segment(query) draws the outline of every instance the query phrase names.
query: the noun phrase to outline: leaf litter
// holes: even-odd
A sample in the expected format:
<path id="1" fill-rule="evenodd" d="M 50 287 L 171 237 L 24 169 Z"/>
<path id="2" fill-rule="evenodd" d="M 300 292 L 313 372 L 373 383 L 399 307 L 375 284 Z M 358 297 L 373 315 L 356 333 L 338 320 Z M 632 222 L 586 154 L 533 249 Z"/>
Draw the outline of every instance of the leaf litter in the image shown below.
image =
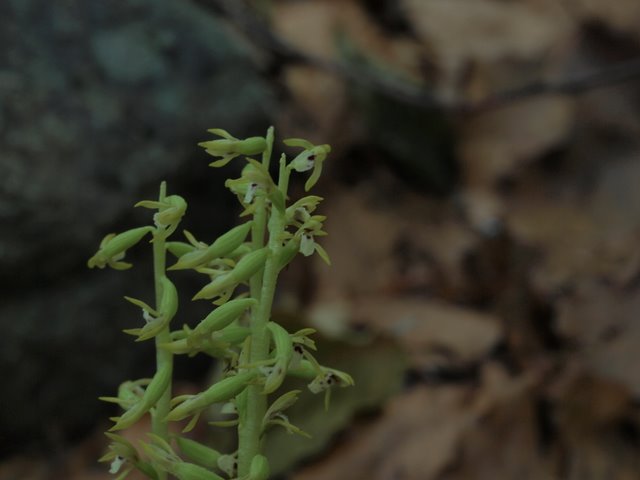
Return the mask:
<path id="1" fill-rule="evenodd" d="M 375 132 L 367 131 L 353 97 L 354 87 L 340 74 L 294 63 L 283 67 L 281 83 L 290 95 L 276 119 L 293 134 L 337 144 L 324 207 L 330 235 L 321 240 L 334 261 L 331 270 L 318 263 L 309 268 L 292 266 L 278 307 L 295 322 L 308 322 L 336 343 L 331 355 L 353 365 L 360 376 L 354 398 L 336 398 L 334 422 L 313 426 L 318 441 L 292 455 L 277 459 L 278 470 L 297 480 L 334 479 L 634 479 L 640 469 L 639 373 L 640 245 L 640 152 L 637 85 L 627 85 L 569 96 L 562 93 L 525 98 L 492 108 L 450 114 L 459 176 L 451 193 L 440 197 L 412 189 L 396 178 L 394 166 L 365 149 L 368 158 L 358 168 L 358 181 L 344 187 L 349 153 L 362 147 Z M 496 0 L 403 0 L 394 5 L 406 25 L 393 31 L 381 26 L 382 1 L 282 0 L 270 2 L 272 31 L 304 54 L 356 68 L 355 59 L 365 60 L 375 73 L 430 91 L 443 104 L 484 100 L 504 90 L 571 74 L 575 69 L 598 69 L 618 58 L 618 44 L 638 57 L 639 10 L 637 1 L 578 0 L 505 2 Z M 0 465 L 0 477 L 45 478 L 46 466 L 15 458 Z M 86 460 L 70 461 L 67 478 L 102 478 Z M 95 438 L 70 453 L 76 459 L 96 458 Z M 287 451 L 291 436 L 274 437 L 275 450 Z M 316 418 L 302 411 L 298 418 Z M 300 405 L 309 411 L 320 406 Z"/>

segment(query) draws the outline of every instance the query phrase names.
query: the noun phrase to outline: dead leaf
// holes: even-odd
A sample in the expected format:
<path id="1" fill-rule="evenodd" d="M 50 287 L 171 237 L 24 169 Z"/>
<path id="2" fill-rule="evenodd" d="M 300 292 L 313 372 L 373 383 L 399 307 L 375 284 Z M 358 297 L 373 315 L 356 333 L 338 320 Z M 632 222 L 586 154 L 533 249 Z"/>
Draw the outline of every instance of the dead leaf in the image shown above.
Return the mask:
<path id="1" fill-rule="evenodd" d="M 526 404 L 531 411 L 532 403 L 527 398 L 531 387 L 539 381 L 542 370 L 534 370 L 517 377 L 510 377 L 498 364 L 490 364 L 484 369 L 480 386 L 476 389 L 464 386 L 419 387 L 399 395 L 389 402 L 380 418 L 353 429 L 329 455 L 327 459 L 303 470 L 292 477 L 296 480 L 311 480 L 328 478 L 357 480 L 361 479 L 384 480 L 391 478 L 402 478 L 408 480 L 424 480 L 448 478 L 447 472 L 456 471 L 456 466 L 467 460 L 461 447 L 466 443 L 465 438 L 481 436 L 483 440 L 480 444 L 487 461 L 487 468 L 497 458 L 517 469 L 517 461 L 510 462 L 509 451 L 503 454 L 494 447 L 504 441 L 514 440 L 513 454 L 522 457 L 538 459 L 526 450 L 516 453 L 522 436 L 527 443 L 532 441 L 533 421 L 512 406 Z M 505 419 L 505 410 L 507 418 L 499 423 L 499 429 L 492 439 L 487 439 L 487 432 L 494 433 L 486 428 L 485 419 L 489 416 Z M 521 429 L 513 429 L 513 422 L 526 422 Z M 477 458 L 473 457 L 468 469 L 473 470 Z M 453 478 L 469 478 L 462 476 Z"/>
<path id="2" fill-rule="evenodd" d="M 314 264 L 315 283 L 314 304 L 335 303 L 339 305 L 361 296 L 435 292 L 439 291 L 456 293 L 467 288 L 472 281 L 464 271 L 464 258 L 478 245 L 479 237 L 457 218 L 453 207 L 416 194 L 371 182 L 368 186 L 347 191 L 335 189 L 331 196 L 321 208 L 328 218 L 325 225 L 330 235 L 320 240 L 332 259 L 332 266 L 328 269 L 321 261 Z"/>
<path id="3" fill-rule="evenodd" d="M 378 421 L 352 431 L 328 460 L 309 467 L 294 475 L 293 480 L 339 479 L 364 480 L 385 480 L 399 476 L 406 480 L 428 480 L 434 478 L 456 459 L 456 446 L 463 431 L 469 423 L 469 415 L 465 410 L 467 392 L 465 388 L 449 387 L 438 389 L 429 389 L 422 387 L 396 397 L 391 401 Z"/>
<path id="4" fill-rule="evenodd" d="M 576 277 L 586 274 L 591 267 L 595 245 L 598 241 L 599 231 L 598 226 L 586 210 L 579 207 L 579 201 L 562 201 L 539 189 L 537 192 L 524 193 L 521 197 L 511 201 L 506 216 L 507 228 L 520 244 L 534 249 L 539 252 L 539 259 L 532 268 L 531 279 L 535 290 L 546 296 L 551 296 L 574 282 Z"/>
<path id="5" fill-rule="evenodd" d="M 316 0 L 296 2 L 277 2 L 272 9 L 272 27 L 281 39 L 307 55 L 334 63 L 347 64 L 341 51 L 345 42 L 379 66 L 381 71 L 392 70 L 397 74 L 418 80 L 420 64 L 418 43 L 406 37 L 398 38 L 388 35 L 379 28 L 366 13 L 360 3 L 354 0 Z M 290 135 L 319 140 L 332 137 L 334 145 L 342 139 L 347 143 L 355 133 L 347 134 L 350 126 L 352 110 L 349 106 L 347 95 L 347 86 L 344 78 L 315 67 L 291 66 L 285 69 L 284 81 L 294 100 L 281 114 L 281 124 Z"/>
<path id="6" fill-rule="evenodd" d="M 332 138 L 332 148 L 340 150 L 341 144 L 351 137 L 349 133 L 351 121 L 346 92 L 346 87 L 343 81 L 335 75 L 314 67 L 300 66 L 291 66 L 284 72 L 284 80 L 293 99 L 281 112 L 279 124 L 282 130 L 287 132 L 287 136 L 305 138 L 312 142 L 321 143 L 328 138 Z"/>
<path id="7" fill-rule="evenodd" d="M 574 122 L 574 102 L 570 99 L 560 96 L 544 96 L 513 103 L 500 108 L 480 113 L 461 122 L 461 136 L 458 152 L 462 166 L 465 206 L 472 225 L 481 232 L 493 234 L 496 226 L 502 222 L 505 212 L 505 206 L 497 191 L 498 181 L 517 175 L 528 163 L 535 161 L 551 149 L 565 142 Z"/>
<path id="8" fill-rule="evenodd" d="M 500 323 L 498 319 L 490 315 L 440 302 L 406 298 L 394 298 L 377 296 L 360 298 L 353 306 L 353 316 L 358 323 L 366 324 L 377 330 L 394 336 L 410 354 L 414 365 L 425 369 L 444 366 L 453 367 L 467 366 L 480 361 L 495 346 L 502 336 Z"/>
<path id="9" fill-rule="evenodd" d="M 459 448 L 459 462 L 441 477 L 443 480 L 472 479 L 484 480 L 517 478 L 534 480 L 553 479 L 554 460 L 538 449 L 539 442 L 538 421 L 534 389 L 541 381 L 547 369 L 546 365 L 540 365 L 515 378 L 508 375 L 503 366 L 496 363 L 487 363 L 482 370 L 482 382 L 472 408 L 477 416 L 476 424 L 464 431 Z"/>
<path id="10" fill-rule="evenodd" d="M 579 356 L 594 374 L 623 384 L 635 395 L 640 395 L 640 370 L 633 367 L 640 362 L 640 354 L 637 347 L 640 341 L 640 324 L 636 321 L 637 313 L 640 309 L 640 291 L 637 287 L 631 291 L 617 291 L 610 287 L 594 282 L 585 282 L 578 285 L 574 294 L 565 296 L 559 301 L 557 327 L 560 334 L 577 342 L 579 347 Z"/>
<path id="11" fill-rule="evenodd" d="M 602 0 L 565 0 L 564 3 L 579 18 L 584 22 L 591 22 L 595 21 L 603 23 L 616 31 L 637 36 L 640 23 L 640 4 L 634 0 L 618 0 L 614 1 Z"/>
<path id="12" fill-rule="evenodd" d="M 402 4 L 415 30 L 435 57 L 433 62 L 440 71 L 439 91 L 445 98 L 456 99 L 460 96 L 460 87 L 465 87 L 465 73 L 471 65 L 483 79 L 474 78 L 474 90 L 478 91 L 478 82 L 483 84 L 484 95 L 526 82 L 543 74 L 554 50 L 569 42 L 573 34 L 571 25 L 563 11 L 551 2 L 533 6 L 518 2 L 507 3 L 493 0 L 403 0 Z"/>

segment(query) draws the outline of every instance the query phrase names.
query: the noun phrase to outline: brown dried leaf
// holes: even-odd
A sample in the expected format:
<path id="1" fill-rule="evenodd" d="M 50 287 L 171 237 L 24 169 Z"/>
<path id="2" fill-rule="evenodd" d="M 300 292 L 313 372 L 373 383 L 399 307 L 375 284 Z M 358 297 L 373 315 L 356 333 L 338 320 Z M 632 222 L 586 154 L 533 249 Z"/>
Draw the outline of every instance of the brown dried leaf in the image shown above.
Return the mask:
<path id="1" fill-rule="evenodd" d="M 640 395 L 640 370 L 634 367 L 640 363 L 640 353 L 637 347 L 640 342 L 640 325 L 637 321 L 637 314 L 640 309 L 640 291 L 637 287 L 631 291 L 618 291 L 608 286 L 593 282 L 583 282 L 578 285 L 575 293 L 563 297 L 559 302 L 557 328 L 560 334 L 577 342 L 579 349 L 579 356 L 589 370 L 594 374 L 625 385 L 635 396 Z"/>
<path id="2" fill-rule="evenodd" d="M 567 471 L 565 478 L 576 480 L 587 478 L 607 478 L 625 480 L 635 478 L 639 467 L 635 446 L 628 438 L 620 427 L 629 421 L 633 411 L 630 391 L 618 382 L 596 377 L 577 361 L 573 361 L 557 379 L 561 381 L 556 384 L 552 391 L 555 405 L 554 410 L 554 418 L 561 447 L 558 449 L 562 456 L 559 460 L 565 465 Z"/>
<path id="3" fill-rule="evenodd" d="M 353 316 L 360 323 L 367 324 L 380 331 L 395 336 L 411 355 L 414 365 L 424 368 L 445 366 L 463 366 L 482 360 L 501 338 L 501 330 L 499 320 L 492 316 L 439 302 L 411 299 L 376 297 L 360 298 L 353 306 Z"/>
<path id="4" fill-rule="evenodd" d="M 535 370 L 511 379 L 499 365 L 489 364 L 483 371 L 480 387 L 475 392 L 467 386 L 443 386 L 435 388 L 420 387 L 395 397 L 375 422 L 354 428 L 326 460 L 305 469 L 292 477 L 296 480 L 311 480 L 329 478 L 380 480 L 399 477 L 408 480 L 428 480 L 438 478 L 448 478 L 445 472 L 452 471 L 466 458 L 460 456 L 463 439 L 469 436 L 481 436 L 486 429 L 478 430 L 480 420 L 494 414 L 504 419 L 503 410 L 512 411 L 511 405 L 525 403 L 531 387 L 540 381 L 542 369 Z M 503 462 L 509 462 L 509 456 L 496 453 L 496 445 L 503 448 L 502 441 L 509 441 L 510 437 L 497 437 L 495 442 L 485 441 L 480 445 L 487 456 L 491 450 L 490 459 L 500 458 Z M 527 421 L 518 410 L 499 425 L 502 430 L 508 428 L 510 422 Z M 528 434 L 534 428 L 530 425 L 525 428 L 523 436 L 519 430 L 511 439 L 522 437 L 529 442 Z"/>
<path id="5" fill-rule="evenodd" d="M 384 64 L 416 78 L 419 67 L 419 48 L 417 43 L 406 37 L 395 37 L 381 30 L 364 10 L 362 3 L 356 0 L 310 0 L 294 2 L 278 2 L 273 9 L 273 26 L 276 32 L 281 38 L 305 53 L 328 60 L 335 60 L 338 55 L 337 35 L 344 35 L 360 51 Z"/>
<path id="6" fill-rule="evenodd" d="M 439 89 L 445 97 L 454 99 L 459 96 L 458 87 L 463 86 L 470 67 L 475 76 L 470 83 L 480 96 L 524 82 L 529 82 L 544 72 L 545 62 L 551 57 L 550 53 L 568 42 L 573 35 L 571 27 L 561 9 L 551 1 L 533 6 L 522 3 L 508 3 L 491 0 L 402 0 L 402 4 L 415 29 L 434 56 L 434 63 L 439 69 L 441 74 Z"/>
<path id="7" fill-rule="evenodd" d="M 574 177 L 562 179 L 562 188 L 541 188 L 539 183 L 531 188 L 522 189 L 510 199 L 506 216 L 507 229 L 519 242 L 540 251 L 540 261 L 535 265 L 532 275 L 535 290 L 546 295 L 557 294 L 561 288 L 570 287 L 582 278 L 600 278 L 619 286 L 624 287 L 635 278 L 640 270 L 640 258 L 637 246 L 640 239 L 640 199 L 635 180 L 640 172 L 640 155 L 636 153 L 622 158 L 609 158 L 598 177 L 599 181 L 591 193 L 571 193 L 577 189 L 569 182 L 581 182 L 578 172 L 574 173 Z"/>
<path id="8" fill-rule="evenodd" d="M 301 66 L 291 66 L 284 72 L 284 81 L 293 98 L 288 108 L 284 109 L 281 115 L 280 122 L 281 128 L 293 137 L 307 138 L 312 142 L 320 143 L 327 138 L 335 139 L 332 143 L 335 149 L 335 140 L 339 143 L 343 138 L 348 137 L 349 113 L 347 106 L 346 88 L 344 82 L 336 76 L 313 67 Z"/>
<path id="9" fill-rule="evenodd" d="M 434 478 L 455 460 L 457 444 L 461 434 L 470 422 L 470 415 L 465 408 L 466 390 L 459 387 L 447 387 L 435 390 L 420 388 L 394 398 L 387 407 L 382 417 L 376 422 L 353 431 L 342 445 L 331 455 L 331 459 L 312 466 L 293 476 L 294 480 L 311 480 L 333 478 L 348 478 L 354 480 L 380 480 L 394 478 L 400 473 L 405 480 L 428 480 Z"/>
<path id="10" fill-rule="evenodd" d="M 437 203 L 422 196 L 386 187 L 370 182 L 369 186 L 348 191 L 333 191 L 331 196 L 322 207 L 322 211 L 327 215 L 326 228 L 330 235 L 320 240 L 333 260 L 332 268 L 326 268 L 321 262 L 317 263 L 314 274 L 317 283 L 316 302 L 339 302 L 361 296 L 410 293 L 416 291 L 427 292 L 436 289 L 461 289 L 469 280 L 461 268 L 465 255 L 477 245 L 478 236 L 454 217 L 454 211 L 448 206 Z"/>
<path id="11" fill-rule="evenodd" d="M 370 191 L 352 191 L 350 192 L 335 192 L 322 207 L 328 218 L 325 224 L 327 232 L 340 232 L 319 239 L 332 258 L 332 268 L 327 268 L 319 264 L 315 272 L 318 284 L 318 297 L 323 300 L 365 295 L 390 289 L 396 277 L 397 266 L 393 256 L 394 246 L 400 234 L 422 228 L 416 224 L 412 226 L 410 221 L 402 211 L 406 203 L 399 199 L 392 205 L 376 204 L 368 199 Z"/>
<path id="12" fill-rule="evenodd" d="M 340 37 L 375 63 L 379 63 L 384 69 L 391 68 L 397 73 L 402 72 L 408 77 L 419 78 L 419 46 L 409 39 L 391 37 L 380 30 L 366 13 L 360 3 L 354 0 L 315 0 L 309 1 L 276 3 L 273 9 L 273 28 L 278 36 L 307 55 L 329 61 L 345 63 L 340 57 L 339 46 Z M 285 110 L 281 122 L 283 127 L 293 135 L 318 140 L 322 138 L 342 138 L 347 136 L 350 110 L 348 106 L 344 79 L 315 67 L 291 66 L 286 69 L 284 77 L 285 84 L 295 100 L 289 110 Z"/>
<path id="13" fill-rule="evenodd" d="M 604 23 L 611 28 L 620 32 L 638 36 L 638 28 L 640 25 L 640 4 L 635 0 L 618 0 L 614 1 L 606 0 L 564 0 L 567 7 L 572 10 L 577 17 L 584 22 L 591 22 L 596 21 Z"/>
<path id="14" fill-rule="evenodd" d="M 572 127 L 574 120 L 574 102 L 570 99 L 560 96 L 544 96 L 510 104 L 503 107 L 478 114 L 464 121 L 461 126 L 461 137 L 458 152 L 462 166 L 462 173 L 465 190 L 464 197 L 468 215 L 473 226 L 483 232 L 491 233 L 496 223 L 503 219 L 505 206 L 495 191 L 498 181 L 514 175 L 528 163 L 538 159 L 546 152 L 565 141 Z"/>
<path id="15" fill-rule="evenodd" d="M 566 286 L 571 285 L 576 277 L 588 273 L 593 263 L 593 249 L 598 240 L 599 230 L 598 226 L 589 215 L 587 210 L 580 208 L 572 202 L 563 202 L 542 191 L 526 195 L 510 202 L 506 217 L 507 228 L 517 241 L 540 252 L 540 259 L 532 269 L 531 277 L 535 290 L 546 295 L 553 295 Z"/>

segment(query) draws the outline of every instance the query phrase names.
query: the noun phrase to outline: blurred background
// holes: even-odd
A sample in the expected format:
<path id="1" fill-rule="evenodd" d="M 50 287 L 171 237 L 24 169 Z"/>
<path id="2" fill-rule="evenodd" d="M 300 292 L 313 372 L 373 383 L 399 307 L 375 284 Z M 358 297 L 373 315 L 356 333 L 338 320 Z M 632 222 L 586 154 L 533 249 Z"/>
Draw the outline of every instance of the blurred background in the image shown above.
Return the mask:
<path id="1" fill-rule="evenodd" d="M 275 124 L 277 139 L 300 137 L 334 146 L 317 189 L 329 236 L 321 240 L 334 262 L 330 269 L 318 259 L 298 259 L 283 275 L 274 314 L 291 329 L 314 326 L 325 362 L 353 373 L 358 386 L 338 392 L 328 414 L 311 394 L 290 414 L 293 422 L 314 435 L 310 441 L 273 432 L 268 451 L 276 478 L 406 480 L 519 479 L 640 479 L 640 187 L 640 3 L 635 0 L 56 0 L 1 0 L 0 5 L 0 285 L 0 479 L 108 479 L 107 467 L 96 463 L 106 444 L 102 434 L 116 410 L 96 398 L 113 394 L 122 380 L 152 375 L 153 347 L 135 343 L 120 330 L 137 325 L 139 313 L 121 297 L 152 298 L 150 255 L 140 246 L 129 255 L 135 267 L 127 272 L 87 270 L 86 263 L 105 234 L 149 223 L 149 212 L 131 208 L 138 200 L 154 198 L 161 180 L 190 203 L 183 226 L 208 243 L 235 223 L 240 206 L 222 184 L 241 164 L 214 171 L 196 142 L 209 139 L 206 128 L 222 127 L 238 137 L 260 135 Z M 174 278 L 183 294 L 176 326 L 202 318 L 208 306 L 188 301 L 203 281 L 187 272 Z M 178 361 L 179 390 L 200 390 L 215 367 L 204 357 Z M 231 432 L 205 429 L 195 435 L 223 449 Z M 293 186 L 293 196 L 303 193 L 301 182 Z"/>

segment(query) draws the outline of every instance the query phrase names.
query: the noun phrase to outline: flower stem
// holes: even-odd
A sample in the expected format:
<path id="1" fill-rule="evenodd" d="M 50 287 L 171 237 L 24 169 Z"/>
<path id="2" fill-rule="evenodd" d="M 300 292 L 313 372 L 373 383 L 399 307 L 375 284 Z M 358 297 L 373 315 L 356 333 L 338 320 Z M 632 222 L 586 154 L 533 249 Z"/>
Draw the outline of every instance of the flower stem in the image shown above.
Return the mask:
<path id="1" fill-rule="evenodd" d="M 251 235 L 252 241 L 252 247 L 254 251 L 264 247 L 264 240 L 267 217 L 267 212 L 265 206 L 265 197 L 259 196 L 256 200 L 256 211 L 254 215 Z M 266 137 L 267 147 L 263 153 L 262 158 L 262 163 L 268 170 L 274 141 L 274 127 L 269 127 Z M 251 277 L 250 282 L 250 294 L 252 298 L 259 299 L 262 286 L 262 270 Z"/>
<path id="2" fill-rule="evenodd" d="M 284 215 L 272 206 L 268 220 L 268 227 L 269 235 L 268 246 L 270 253 L 265 264 L 260 283 L 261 287 L 258 293 L 252 289 L 251 294 L 260 301 L 251 317 L 251 339 L 249 360 L 251 364 L 256 364 L 268 358 L 270 341 L 266 326 L 271 316 L 271 311 L 279 270 L 278 256 L 282 247 L 281 243 L 284 230 Z M 252 459 L 261 452 L 262 424 L 267 406 L 267 396 L 262 393 L 263 385 L 251 385 L 247 387 L 246 412 L 239 417 L 240 422 L 238 428 L 239 443 L 238 454 L 238 477 L 248 475 Z M 289 173 L 284 166 L 284 161 L 281 159 L 279 188 L 284 186 L 285 199 Z M 263 202 L 257 210 L 257 217 L 261 209 L 266 218 L 267 209 Z M 271 133 L 269 145 L 273 142 Z M 262 162 L 267 166 L 268 160 Z"/>
<path id="3" fill-rule="evenodd" d="M 165 274 L 166 259 L 165 238 L 164 233 L 160 228 L 154 233 L 153 248 L 154 280 L 155 290 L 156 309 L 160 308 L 162 294 L 161 279 Z M 168 429 L 168 424 L 165 419 L 170 411 L 171 388 L 171 384 L 160 398 L 152 411 L 152 432 L 156 435 L 167 441 L 169 440 Z M 158 371 L 168 364 L 172 370 L 173 362 L 173 355 L 170 351 L 160 348 L 159 345 L 170 341 L 170 333 L 168 325 L 155 337 L 156 351 L 156 367 Z M 162 181 L 160 189 L 159 202 L 165 201 L 166 193 L 166 182 Z M 158 470 L 158 480 L 165 480 L 168 473 Z"/>

